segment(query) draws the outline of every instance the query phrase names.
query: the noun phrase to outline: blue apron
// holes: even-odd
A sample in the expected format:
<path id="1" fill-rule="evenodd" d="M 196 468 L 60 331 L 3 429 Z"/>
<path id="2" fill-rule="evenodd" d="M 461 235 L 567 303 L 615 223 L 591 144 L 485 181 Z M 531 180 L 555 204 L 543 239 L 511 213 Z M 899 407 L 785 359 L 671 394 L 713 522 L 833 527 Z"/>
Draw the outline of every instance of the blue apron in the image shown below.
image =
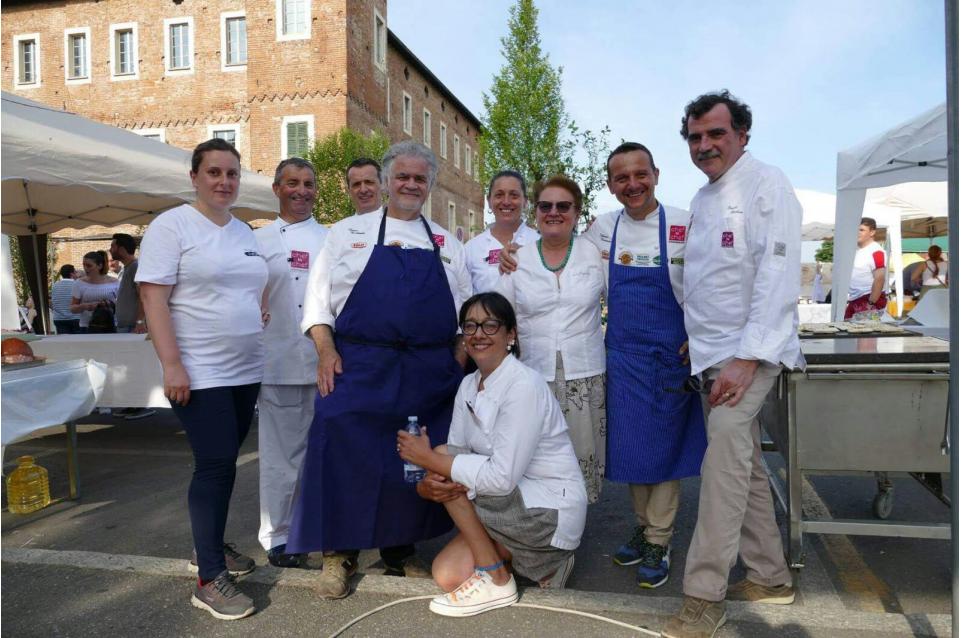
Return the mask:
<path id="1" fill-rule="evenodd" d="M 683 314 L 672 289 L 665 243 L 666 231 L 665 213 L 662 205 L 659 209 L 659 264 L 655 267 L 635 267 L 618 264 L 616 252 L 619 215 L 615 225 L 609 253 L 608 320 L 605 339 L 607 354 L 607 454 L 606 477 L 612 481 L 645 484 L 653 484 L 699 474 L 706 445 L 706 434 L 699 394 L 682 392 L 691 367 L 677 351 L 687 339 Z"/>
<path id="2" fill-rule="evenodd" d="M 287 552 L 374 548 L 405 545 L 446 533 L 453 526 L 443 506 L 417 496 L 415 485 L 404 482 L 402 462 L 396 448 L 397 431 L 405 427 L 408 415 L 418 415 L 420 424 L 427 427 L 432 447 L 446 442 L 452 415 L 453 401 L 464 372 L 453 355 L 457 321 L 454 301 L 440 257 L 440 250 L 425 219 L 421 218 L 434 250 L 384 246 L 386 215 L 381 220 L 377 244 L 335 323 L 334 339 L 344 370 L 335 380 L 335 391 L 323 399 L 318 394 L 287 545 Z"/>

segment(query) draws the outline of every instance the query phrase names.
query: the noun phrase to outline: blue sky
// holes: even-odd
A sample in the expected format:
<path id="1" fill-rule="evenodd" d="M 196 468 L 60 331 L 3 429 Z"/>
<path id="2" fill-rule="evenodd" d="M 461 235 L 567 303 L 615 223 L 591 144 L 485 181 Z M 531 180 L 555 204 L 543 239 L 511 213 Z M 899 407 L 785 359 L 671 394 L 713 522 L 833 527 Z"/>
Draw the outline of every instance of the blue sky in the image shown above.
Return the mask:
<path id="1" fill-rule="evenodd" d="M 690 162 L 686 146 L 678 132 L 684 105 L 699 93 L 726 87 L 753 107 L 754 123 L 749 149 L 760 159 L 783 168 L 796 188 L 834 193 L 836 152 L 889 128 L 945 100 L 943 1 L 935 0 L 779 0 L 775 1 L 619 0 L 539 0 L 539 27 L 543 49 L 553 65 L 563 67 L 563 92 L 568 113 L 583 128 L 597 129 L 609 124 L 613 145 L 624 138 L 649 145 L 661 172 L 658 194 L 660 201 L 685 208 L 704 177 Z M 506 35 L 510 0 L 388 0 L 388 26 L 478 117 L 483 116 L 482 95 L 502 65 L 500 38 Z M 608 195 L 598 201 L 602 209 L 611 208 L 616 202 Z"/>

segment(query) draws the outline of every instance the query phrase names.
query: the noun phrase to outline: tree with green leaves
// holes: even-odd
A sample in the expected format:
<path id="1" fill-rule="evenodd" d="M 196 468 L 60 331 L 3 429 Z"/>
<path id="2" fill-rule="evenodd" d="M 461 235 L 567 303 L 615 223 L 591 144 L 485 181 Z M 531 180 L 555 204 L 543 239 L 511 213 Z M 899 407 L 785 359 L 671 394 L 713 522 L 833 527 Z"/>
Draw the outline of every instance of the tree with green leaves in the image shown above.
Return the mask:
<path id="1" fill-rule="evenodd" d="M 345 174 L 346 167 L 354 160 L 364 156 L 380 161 L 389 146 L 389 139 L 381 133 L 372 133 L 366 136 L 345 127 L 316 141 L 313 146 L 307 153 L 306 159 L 313 164 L 317 179 L 317 198 L 314 209 L 314 216 L 320 223 L 329 224 L 336 222 L 353 214 L 354 210 L 346 191 Z"/>
<path id="2" fill-rule="evenodd" d="M 822 263 L 833 263 L 833 239 L 828 239 L 823 241 L 815 253 L 815 261 Z"/>
<path id="3" fill-rule="evenodd" d="M 558 173 L 564 173 L 579 182 L 586 194 L 582 214 L 586 217 L 590 214 L 595 194 L 605 181 L 604 163 L 606 159 L 608 128 L 595 135 L 589 130 L 581 130 L 568 117 L 561 92 L 562 68 L 553 68 L 547 55 L 542 51 L 537 23 L 538 11 L 532 0 L 519 0 L 510 9 L 507 36 L 501 38 L 502 52 L 505 62 L 493 81 L 490 91 L 483 94 L 484 113 L 481 119 L 483 126 L 480 142 L 482 154 L 482 176 L 485 181 L 502 169 L 513 169 L 522 173 L 531 185 Z M 586 156 L 582 162 L 576 158 L 580 149 Z"/>

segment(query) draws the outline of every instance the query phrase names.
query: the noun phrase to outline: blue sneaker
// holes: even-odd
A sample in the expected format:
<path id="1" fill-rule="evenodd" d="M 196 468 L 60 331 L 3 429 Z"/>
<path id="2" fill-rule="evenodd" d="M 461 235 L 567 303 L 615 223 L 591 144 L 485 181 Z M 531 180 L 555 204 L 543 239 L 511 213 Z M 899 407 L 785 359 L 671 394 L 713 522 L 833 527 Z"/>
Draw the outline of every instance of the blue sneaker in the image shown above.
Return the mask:
<path id="1" fill-rule="evenodd" d="M 669 577 L 671 545 L 661 546 L 644 541 L 645 546 L 642 551 L 643 553 L 637 573 L 637 583 L 642 588 L 656 588 L 667 582 Z"/>
<path id="2" fill-rule="evenodd" d="M 638 564 L 642 559 L 642 551 L 645 543 L 644 536 L 644 527 L 636 527 L 630 540 L 625 544 L 619 547 L 612 559 L 614 563 L 623 566 L 628 566 Z"/>

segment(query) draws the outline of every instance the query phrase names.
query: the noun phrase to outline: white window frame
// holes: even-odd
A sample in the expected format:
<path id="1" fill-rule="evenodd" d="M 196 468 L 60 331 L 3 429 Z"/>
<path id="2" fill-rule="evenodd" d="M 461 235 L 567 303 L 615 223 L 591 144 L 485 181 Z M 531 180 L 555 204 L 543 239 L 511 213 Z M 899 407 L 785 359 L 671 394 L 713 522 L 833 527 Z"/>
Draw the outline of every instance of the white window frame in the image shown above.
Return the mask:
<path id="1" fill-rule="evenodd" d="M 221 70 L 224 72 L 229 72 L 246 71 L 247 67 L 247 62 L 240 64 L 230 64 L 228 57 L 228 21 L 232 19 L 241 18 L 246 19 L 246 15 L 245 11 L 231 11 L 229 12 L 221 12 L 220 17 L 221 31 L 220 35 L 221 49 Z M 248 61 L 249 59 L 249 50 L 248 52 Z"/>
<path id="2" fill-rule="evenodd" d="M 448 158 L 447 143 L 447 126 L 444 122 L 440 122 L 439 127 L 439 153 L 441 158 L 446 159 Z"/>
<path id="3" fill-rule="evenodd" d="M 41 84 L 41 54 L 39 33 L 14 35 L 13 42 L 14 72 L 14 84 L 15 88 L 24 89 L 40 88 Z M 20 80 L 22 63 L 20 46 L 23 41 L 33 41 L 34 45 L 34 77 L 33 81 L 24 83 Z"/>
<path id="4" fill-rule="evenodd" d="M 287 135 L 287 128 L 288 124 L 306 122 L 308 125 L 308 148 L 315 142 L 314 123 L 314 115 L 310 114 L 308 115 L 303 115 L 283 116 L 281 123 L 281 160 L 288 158 Z"/>
<path id="5" fill-rule="evenodd" d="M 91 83 L 92 68 L 91 59 L 91 31 L 90 27 L 78 27 L 76 28 L 69 28 L 64 30 L 64 71 L 65 83 L 68 85 L 76 85 Z M 77 35 L 83 35 L 85 39 L 84 51 L 86 67 L 84 76 L 74 78 L 70 76 L 73 54 L 71 38 Z"/>
<path id="6" fill-rule="evenodd" d="M 403 92 L 402 111 L 402 120 L 403 132 L 408 135 L 412 135 L 412 123 L 413 101 L 412 97 L 405 91 Z"/>
<path id="7" fill-rule="evenodd" d="M 166 18 L 163 22 L 164 59 L 165 75 L 169 76 L 192 75 L 194 72 L 194 49 L 195 33 L 193 19 L 190 15 L 176 18 Z M 184 67 L 171 68 L 173 60 L 171 45 L 171 27 L 185 24 L 187 27 L 187 49 L 186 53 L 188 65 Z"/>
<path id="8" fill-rule="evenodd" d="M 475 182 L 480 183 L 480 173 L 478 161 L 478 152 L 474 150 L 473 159 L 473 163 L 474 173 Z"/>
<path id="9" fill-rule="evenodd" d="M 310 39 L 311 35 L 311 12 L 312 14 L 311 0 L 296 0 L 304 2 L 306 11 L 305 21 L 306 23 L 305 31 L 301 33 L 294 33 L 284 34 L 284 4 L 286 0 L 276 0 L 275 4 L 276 8 L 275 20 L 276 26 L 276 39 L 279 41 L 301 40 Z"/>
<path id="10" fill-rule="evenodd" d="M 214 138 L 214 133 L 220 131 L 233 131 L 235 138 L 234 143 L 234 147 L 239 149 L 241 139 L 240 128 L 240 124 L 235 123 L 233 124 L 225 124 L 207 125 L 207 139 L 211 139 Z"/>
<path id="11" fill-rule="evenodd" d="M 390 124 L 391 116 L 390 88 L 390 78 L 389 75 L 386 79 L 386 121 Z"/>
<path id="12" fill-rule="evenodd" d="M 373 35 L 373 45 L 372 49 L 373 61 L 374 66 L 383 71 L 386 71 L 387 51 L 387 23 L 385 18 L 374 8 Z"/>
<path id="13" fill-rule="evenodd" d="M 461 149 L 460 138 L 458 134 L 454 134 L 453 143 L 454 166 L 460 169 L 460 159 Z"/>
<path id="14" fill-rule="evenodd" d="M 130 81 L 139 79 L 139 43 L 138 24 L 134 22 L 111 24 L 108 31 L 110 35 L 108 44 L 109 48 L 110 73 L 111 81 Z M 119 53 L 116 40 L 117 31 L 131 30 L 132 34 L 132 52 L 133 72 L 126 74 L 117 74 L 117 57 Z"/>
<path id="15" fill-rule="evenodd" d="M 448 229 L 451 233 L 456 235 L 456 204 L 453 200 L 448 200 Z"/>
<path id="16" fill-rule="evenodd" d="M 432 121 L 431 112 L 425 108 L 423 110 L 423 142 L 426 147 L 431 148 L 432 138 Z"/>
<path id="17" fill-rule="evenodd" d="M 469 144 L 465 144 L 465 148 L 464 167 L 465 172 L 468 176 L 472 176 L 473 173 L 472 150 Z"/>
<path id="18" fill-rule="evenodd" d="M 134 133 L 143 137 L 159 136 L 159 141 L 166 143 L 166 132 L 164 128 L 142 128 L 140 129 L 129 129 Z"/>

